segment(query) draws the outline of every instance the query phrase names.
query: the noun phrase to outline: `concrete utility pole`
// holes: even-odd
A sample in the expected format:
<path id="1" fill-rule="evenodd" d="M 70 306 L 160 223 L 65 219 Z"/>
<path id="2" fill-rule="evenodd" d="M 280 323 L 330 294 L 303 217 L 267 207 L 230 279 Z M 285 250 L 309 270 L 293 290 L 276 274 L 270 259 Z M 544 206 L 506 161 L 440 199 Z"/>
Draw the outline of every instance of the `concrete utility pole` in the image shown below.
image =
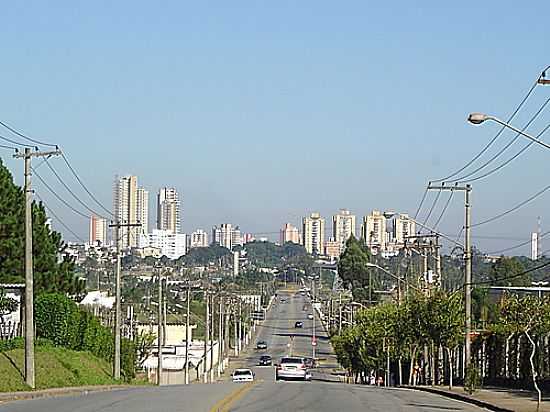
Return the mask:
<path id="1" fill-rule="evenodd" d="M 186 328 L 185 337 L 186 341 L 185 354 L 185 384 L 188 385 L 189 383 L 189 357 L 190 341 L 189 343 L 190 335 L 189 331 L 190 323 L 190 284 L 190 280 L 189 278 L 187 283 L 186 298 Z"/>
<path id="2" fill-rule="evenodd" d="M 25 294 L 24 298 L 25 302 L 25 309 L 24 307 L 25 319 L 24 329 L 25 335 L 25 381 L 28 386 L 33 389 L 35 388 L 35 367 L 34 344 L 34 295 L 33 255 L 32 210 L 31 168 L 31 161 L 32 157 L 48 157 L 61 154 L 60 150 L 45 152 L 33 151 L 32 153 L 30 148 L 25 148 L 24 153 L 15 153 L 14 158 L 24 158 L 24 180 L 25 202 Z"/>
<path id="3" fill-rule="evenodd" d="M 220 294 L 219 300 L 218 313 L 218 358 L 217 377 L 220 377 L 223 370 L 223 364 L 222 366 L 224 345 L 223 338 L 223 331 L 224 327 L 223 322 L 223 298 Z"/>
<path id="4" fill-rule="evenodd" d="M 113 370 L 113 376 L 115 380 L 119 380 L 121 376 L 121 268 L 122 240 L 120 234 L 120 227 L 141 227 L 141 223 L 131 224 L 133 223 L 122 223 L 118 220 L 114 223 L 110 223 L 109 227 L 115 227 L 115 235 L 117 247 L 116 277 L 115 286 L 115 310 L 114 343 Z"/>
<path id="5" fill-rule="evenodd" d="M 316 342 L 315 319 L 315 298 L 316 300 L 315 291 L 315 277 L 313 280 L 312 290 L 313 294 L 312 311 L 313 316 L 312 325 L 312 339 L 311 343 L 312 347 L 312 358 L 316 360 L 316 348 L 317 340 Z M 321 270 L 319 266 L 320 271 L 321 273 Z"/>
<path id="6" fill-rule="evenodd" d="M 238 352 L 240 353 L 242 350 L 242 301 L 240 297 L 239 298 L 239 303 L 238 308 L 239 306 L 238 326 Z"/>
<path id="7" fill-rule="evenodd" d="M 208 383 L 208 370 L 207 366 L 208 354 L 208 344 L 210 336 L 209 329 L 210 324 L 209 313 L 210 309 L 209 308 L 209 297 L 208 288 L 205 291 L 205 301 L 206 305 L 205 318 L 205 326 L 204 349 L 204 362 L 203 375 L 204 383 Z"/>
<path id="8" fill-rule="evenodd" d="M 158 273 L 158 323 L 157 328 L 158 354 L 157 377 L 157 384 L 160 386 L 162 383 L 162 367 L 163 369 L 162 360 L 162 351 L 164 339 L 163 315 L 164 309 L 163 299 L 162 280 L 161 269 L 157 267 Z"/>
<path id="9" fill-rule="evenodd" d="M 466 371 L 469 367 L 471 362 L 471 334 L 472 330 L 471 307 L 472 299 L 471 295 L 472 277 L 472 261 L 471 238 L 471 193 L 472 189 L 471 185 L 459 186 L 457 185 L 448 187 L 444 185 L 438 186 L 433 186 L 429 183 L 428 190 L 448 190 L 452 191 L 456 190 L 465 192 L 465 223 L 464 227 L 465 231 L 464 250 L 465 272 L 464 288 L 465 290 L 465 328 L 464 357 L 464 367 Z"/>
<path id="10" fill-rule="evenodd" d="M 210 315 L 211 324 L 210 331 L 211 329 L 210 338 L 210 370 L 209 368 L 210 376 L 210 383 L 214 383 L 214 352 L 215 318 L 215 299 L 213 293 L 211 296 L 211 317 Z"/>

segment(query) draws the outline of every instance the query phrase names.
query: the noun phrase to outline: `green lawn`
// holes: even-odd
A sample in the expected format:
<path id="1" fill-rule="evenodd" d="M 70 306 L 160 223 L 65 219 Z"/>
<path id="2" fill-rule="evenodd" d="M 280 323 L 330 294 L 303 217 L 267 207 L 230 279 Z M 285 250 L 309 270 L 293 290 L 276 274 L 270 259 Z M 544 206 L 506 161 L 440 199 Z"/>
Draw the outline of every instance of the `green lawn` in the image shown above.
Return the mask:
<path id="1" fill-rule="evenodd" d="M 87 352 L 79 352 L 57 347 L 43 347 L 37 346 L 35 350 L 36 384 L 36 389 L 90 385 L 117 384 L 111 377 L 111 365 L 103 359 L 98 358 Z M 29 389 L 24 382 L 23 376 L 24 366 L 24 349 L 15 349 L 0 353 L 0 392 L 20 391 Z"/>

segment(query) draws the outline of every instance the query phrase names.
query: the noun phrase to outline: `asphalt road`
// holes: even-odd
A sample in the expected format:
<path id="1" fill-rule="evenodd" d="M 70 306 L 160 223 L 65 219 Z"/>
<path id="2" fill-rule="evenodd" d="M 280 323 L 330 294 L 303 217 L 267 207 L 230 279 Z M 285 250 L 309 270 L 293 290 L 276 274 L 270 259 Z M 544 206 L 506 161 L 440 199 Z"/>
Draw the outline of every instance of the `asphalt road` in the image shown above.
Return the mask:
<path id="1" fill-rule="evenodd" d="M 63 412 L 150 412 L 215 411 L 214 406 L 226 399 L 233 399 L 228 410 L 243 412 L 270 411 L 310 411 L 321 412 L 344 411 L 348 412 L 359 411 L 481 411 L 482 409 L 460 402 L 430 394 L 402 389 L 391 389 L 338 383 L 332 372 L 335 366 L 335 358 L 327 337 L 317 318 L 317 356 L 320 360 L 320 367 L 314 370 L 312 382 L 297 382 L 275 381 L 275 371 L 273 367 L 257 367 L 257 362 L 261 354 L 270 354 L 276 363 L 283 355 L 312 356 L 312 321 L 307 319 L 307 313 L 314 313 L 307 298 L 291 293 L 280 293 L 262 326 L 258 329 L 254 344 L 258 340 L 265 340 L 269 346 L 267 350 L 247 350 L 241 363 L 252 368 L 256 375 L 256 383 L 250 387 L 229 382 L 222 382 L 215 384 L 195 384 L 187 386 L 143 387 L 84 395 L 11 402 L 0 405 L 0 412 L 33 412 L 40 411 Z M 302 321 L 305 326 L 301 329 L 293 328 L 296 321 Z M 279 301 L 282 296 L 286 303 Z"/>

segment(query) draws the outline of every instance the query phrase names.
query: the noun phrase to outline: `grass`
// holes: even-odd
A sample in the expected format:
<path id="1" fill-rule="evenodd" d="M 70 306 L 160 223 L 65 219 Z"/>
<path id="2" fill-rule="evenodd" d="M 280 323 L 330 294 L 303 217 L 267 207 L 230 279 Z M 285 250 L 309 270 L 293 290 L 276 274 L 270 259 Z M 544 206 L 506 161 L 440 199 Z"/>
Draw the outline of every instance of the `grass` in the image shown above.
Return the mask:
<path id="1" fill-rule="evenodd" d="M 58 387 L 62 387 L 115 384 L 120 383 L 111 378 L 111 365 L 106 361 L 96 357 L 88 352 L 78 352 L 59 347 L 44 347 L 36 346 L 35 351 L 36 389 L 44 389 Z M 15 349 L 0 353 L 0 392 L 22 391 L 30 389 L 23 380 L 24 362 L 24 349 Z"/>

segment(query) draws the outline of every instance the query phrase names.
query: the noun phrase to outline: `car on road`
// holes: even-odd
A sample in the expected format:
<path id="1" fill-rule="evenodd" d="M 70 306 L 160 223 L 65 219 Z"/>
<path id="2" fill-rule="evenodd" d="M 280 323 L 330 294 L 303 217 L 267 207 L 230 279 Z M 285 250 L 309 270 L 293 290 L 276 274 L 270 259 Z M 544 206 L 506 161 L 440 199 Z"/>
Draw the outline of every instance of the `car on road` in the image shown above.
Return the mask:
<path id="1" fill-rule="evenodd" d="M 304 357 L 303 359 L 305 364 L 308 369 L 311 369 L 315 367 L 315 359 L 308 357 Z"/>
<path id="2" fill-rule="evenodd" d="M 260 350 L 264 350 L 267 349 L 267 343 L 265 341 L 261 340 L 259 341 L 258 341 L 256 345 L 256 349 Z"/>
<path id="3" fill-rule="evenodd" d="M 283 357 L 279 363 L 276 368 L 276 380 L 287 379 L 297 379 L 307 381 L 311 380 L 311 375 L 307 368 L 303 358 L 299 357 Z"/>
<path id="4" fill-rule="evenodd" d="M 309 320 L 313 320 L 314 319 L 314 315 L 311 313 L 310 312 L 307 316 L 307 317 Z"/>
<path id="5" fill-rule="evenodd" d="M 258 366 L 271 366 L 272 364 L 272 360 L 271 356 L 267 355 L 262 355 L 259 359 Z"/>
<path id="6" fill-rule="evenodd" d="M 303 328 L 303 322 L 299 321 L 296 321 L 294 327 L 297 328 Z"/>
<path id="7" fill-rule="evenodd" d="M 254 381 L 254 373 L 249 369 L 236 369 L 232 374 L 232 381 L 235 382 L 250 382 Z"/>

